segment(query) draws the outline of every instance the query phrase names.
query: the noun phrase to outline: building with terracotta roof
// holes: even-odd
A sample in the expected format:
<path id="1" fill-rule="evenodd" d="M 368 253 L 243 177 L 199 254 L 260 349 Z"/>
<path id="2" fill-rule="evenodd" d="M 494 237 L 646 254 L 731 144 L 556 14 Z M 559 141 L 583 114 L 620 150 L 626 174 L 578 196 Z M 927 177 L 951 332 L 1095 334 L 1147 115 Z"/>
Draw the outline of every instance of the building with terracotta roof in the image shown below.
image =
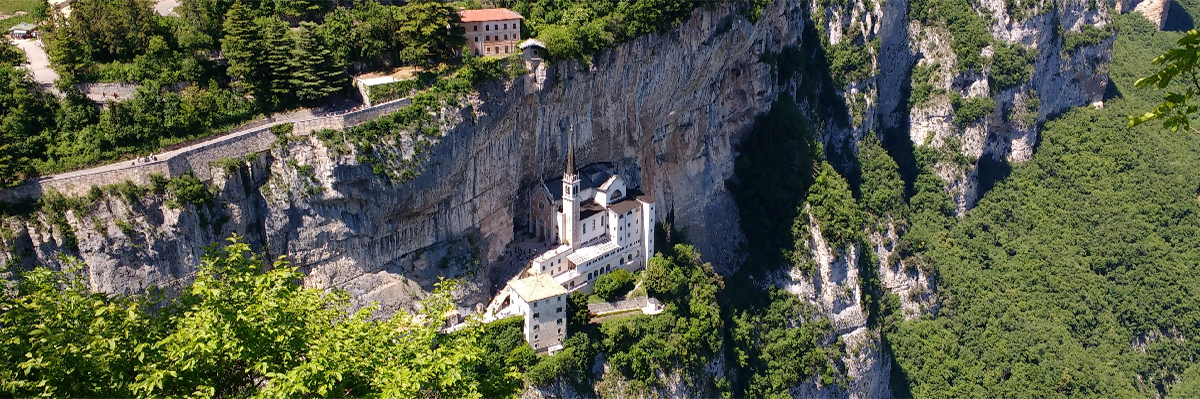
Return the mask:
<path id="1" fill-rule="evenodd" d="M 518 52 L 518 46 L 521 34 L 520 23 L 523 18 L 520 14 L 504 8 L 494 8 L 496 9 L 463 10 L 459 11 L 461 21 L 459 25 L 464 28 L 464 35 L 468 45 L 475 55 L 494 56 L 502 56 Z"/>

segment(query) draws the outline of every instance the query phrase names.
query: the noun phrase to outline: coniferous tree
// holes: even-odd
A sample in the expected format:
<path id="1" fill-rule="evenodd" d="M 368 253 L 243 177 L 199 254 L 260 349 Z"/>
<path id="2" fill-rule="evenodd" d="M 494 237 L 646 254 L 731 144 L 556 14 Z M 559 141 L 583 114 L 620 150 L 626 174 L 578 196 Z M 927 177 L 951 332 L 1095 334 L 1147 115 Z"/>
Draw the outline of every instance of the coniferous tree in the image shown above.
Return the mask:
<path id="1" fill-rule="evenodd" d="M 328 96 L 341 90 L 345 85 L 345 75 L 343 70 L 340 66 L 335 64 L 331 53 L 323 42 L 321 36 L 315 32 L 316 24 L 303 23 L 297 39 L 297 45 L 293 53 L 292 66 L 293 72 L 291 83 L 297 98 L 304 103 Z"/>
<path id="2" fill-rule="evenodd" d="M 294 97 L 293 89 L 290 81 L 294 75 L 292 57 L 292 52 L 295 47 L 295 43 L 289 31 L 288 24 L 276 17 L 259 17 L 254 21 L 262 37 L 261 43 L 263 66 L 263 93 L 270 92 L 269 98 L 263 98 L 277 108 L 292 101 Z"/>
<path id="3" fill-rule="evenodd" d="M 405 5 L 399 15 L 397 35 L 403 44 L 399 52 L 400 59 L 406 63 L 423 66 L 429 66 L 435 58 L 443 58 L 452 56 L 454 50 L 461 48 L 465 43 L 463 36 L 463 28 L 458 25 L 460 20 L 455 5 L 434 0 L 418 0 Z"/>
<path id="4" fill-rule="evenodd" d="M 222 39 L 222 52 L 228 63 L 227 73 L 233 81 L 233 86 L 247 94 L 257 97 L 262 94 L 259 90 L 262 78 L 260 74 L 263 62 L 259 55 L 260 38 L 249 8 L 240 1 L 236 1 L 230 8 L 225 17 L 223 28 L 225 35 Z"/>

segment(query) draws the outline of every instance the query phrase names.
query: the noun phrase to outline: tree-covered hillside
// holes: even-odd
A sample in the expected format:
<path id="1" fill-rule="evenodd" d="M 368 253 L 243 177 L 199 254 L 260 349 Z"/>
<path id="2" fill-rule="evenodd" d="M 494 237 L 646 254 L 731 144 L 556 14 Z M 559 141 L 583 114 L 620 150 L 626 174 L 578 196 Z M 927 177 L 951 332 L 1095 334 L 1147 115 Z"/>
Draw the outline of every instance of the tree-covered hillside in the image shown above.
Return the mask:
<path id="1" fill-rule="evenodd" d="M 916 397 L 998 396 L 1009 397 L 1072 395 L 1110 397 L 1165 395 L 1195 361 L 1200 349 L 1193 341 L 1200 332 L 1200 276 L 1196 272 L 1200 259 L 1200 173 L 1200 135 L 1169 131 L 1153 123 L 1126 130 L 1126 116 L 1140 114 L 1154 107 L 1159 93 L 1132 87 L 1135 80 L 1153 72 L 1149 60 L 1173 46 L 1180 33 L 1158 32 L 1138 14 L 1120 16 L 1111 72 L 1113 98 L 1106 100 L 1104 109 L 1077 108 L 1047 122 L 1033 160 L 1016 166 L 961 219 L 946 229 L 915 218 L 905 241 L 917 249 L 913 255 L 931 261 L 939 279 L 939 296 L 944 306 L 937 315 L 898 324 L 886 334 L 901 372 Z"/>

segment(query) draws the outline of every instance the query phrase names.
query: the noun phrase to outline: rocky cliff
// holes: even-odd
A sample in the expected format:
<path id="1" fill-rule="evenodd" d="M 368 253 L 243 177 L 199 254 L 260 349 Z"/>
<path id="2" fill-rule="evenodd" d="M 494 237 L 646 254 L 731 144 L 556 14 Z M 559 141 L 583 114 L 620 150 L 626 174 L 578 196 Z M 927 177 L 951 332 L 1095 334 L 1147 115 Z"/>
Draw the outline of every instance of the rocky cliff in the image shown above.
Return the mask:
<path id="1" fill-rule="evenodd" d="M 733 176 L 736 145 L 780 95 L 799 96 L 804 77 L 778 77 L 780 67 L 763 56 L 803 45 L 806 27 L 814 29 L 829 58 L 845 120 L 822 121 L 820 135 L 828 156 L 851 159 L 864 134 L 892 135 L 934 155 L 926 165 L 944 179 L 962 214 L 979 196 L 981 164 L 1027 161 L 1036 147 L 1038 126 L 1051 114 L 1103 100 L 1112 41 L 1107 6 L 1086 0 L 1018 2 L 1016 8 L 1000 0 L 968 2 L 971 15 L 986 23 L 987 43 L 976 52 L 986 62 L 965 67 L 946 21 L 911 19 L 908 0 L 862 0 L 807 2 L 776 0 L 756 22 L 745 19 L 742 5 L 727 4 L 698 10 L 676 30 L 644 36 L 593 55 L 588 61 L 555 62 L 527 76 L 485 84 L 461 106 L 442 110 L 438 122 L 442 130 L 419 174 L 404 183 L 384 180 L 354 156 L 307 134 L 280 140 L 271 150 L 220 163 L 208 184 L 216 193 L 216 201 L 172 207 L 164 195 L 100 195 L 81 206 L 3 219 L 0 263 L 58 265 L 57 253 L 77 254 L 87 265 L 88 282 L 98 291 L 132 293 L 150 286 L 177 287 L 190 280 L 205 246 L 236 233 L 270 256 L 284 255 L 307 271 L 307 286 L 347 289 L 357 307 L 377 302 L 383 315 L 414 305 L 440 277 L 464 279 L 458 296 L 464 309 L 486 303 L 494 288 L 513 275 L 503 256 L 527 225 L 529 192 L 544 180 L 561 175 L 569 137 L 574 137 L 578 163 L 613 161 L 619 173 L 657 199 L 660 220 L 670 212 L 702 254 L 722 271 L 732 272 L 742 259 L 737 209 L 725 185 Z M 808 249 L 818 266 L 814 275 L 793 274 L 776 282 L 815 305 L 832 322 L 848 348 L 844 360 L 853 379 L 846 388 L 796 387 L 795 396 L 887 397 L 888 355 L 882 348 L 879 330 L 867 327 L 861 292 L 859 257 L 869 250 L 877 259 L 881 285 L 900 296 L 906 318 L 937 310 L 935 285 L 921 269 L 890 260 L 899 231 L 866 231 L 870 244 L 831 251 L 814 225 Z M 1029 58 L 999 79 L 998 51 Z M 570 389 L 549 387 L 526 395 L 558 395 Z M 982 104 L 985 112 L 964 116 L 967 104 Z M 807 113 L 831 105 L 800 101 Z M 692 396 L 675 384 L 663 395 Z"/>

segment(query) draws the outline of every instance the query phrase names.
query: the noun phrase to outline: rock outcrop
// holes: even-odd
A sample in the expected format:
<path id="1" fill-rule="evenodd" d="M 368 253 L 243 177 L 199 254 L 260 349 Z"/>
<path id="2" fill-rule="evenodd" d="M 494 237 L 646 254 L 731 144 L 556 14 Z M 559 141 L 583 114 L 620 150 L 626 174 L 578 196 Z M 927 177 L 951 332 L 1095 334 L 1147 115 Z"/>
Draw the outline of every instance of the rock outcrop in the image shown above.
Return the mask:
<path id="1" fill-rule="evenodd" d="M 179 287 L 191 280 L 205 246 L 236 233 L 268 256 L 285 255 L 306 272 L 309 287 L 347 289 L 356 307 L 377 302 L 381 316 L 413 306 L 442 277 L 463 279 L 457 298 L 465 309 L 485 304 L 497 285 L 512 276 L 502 256 L 526 226 L 531 191 L 545 180 L 562 174 L 569 137 L 574 137 L 578 163 L 610 161 L 629 182 L 657 199 L 660 220 L 670 213 L 699 251 L 721 271 L 732 272 L 742 259 L 738 211 L 725 183 L 734 176 L 735 147 L 780 95 L 796 95 L 797 81 L 777 81 L 776 67 L 762 56 L 800 45 L 806 28 L 814 24 L 823 47 L 850 43 L 868 59 L 839 90 L 850 120 L 824 122 L 820 137 L 829 154 L 853 155 L 862 136 L 876 131 L 904 135 L 915 146 L 942 154 L 929 168 L 945 181 L 962 214 L 978 199 L 980 161 L 1023 162 L 1032 156 L 1040 124 L 1050 115 L 1103 99 L 1113 36 L 1065 48 L 1064 35 L 1111 31 L 1107 8 L 1086 0 L 1042 1 L 1014 16 L 1001 0 L 983 0 L 973 10 L 987 22 L 992 44 L 980 50 L 987 59 L 1001 46 L 1020 47 L 1033 56 L 1028 78 L 1006 88 L 996 88 L 991 68 L 964 68 L 952 49 L 953 33 L 943 26 L 907 20 L 909 1 L 857 0 L 819 5 L 789 0 L 776 0 L 752 23 L 734 3 L 699 9 L 676 30 L 641 37 L 593 55 L 587 62 L 568 61 L 540 65 L 535 74 L 486 84 L 459 107 L 444 109 L 437 117 L 442 132 L 415 178 L 390 183 L 353 155 L 308 134 L 282 140 L 271 149 L 237 161 L 210 178 L 217 201 L 172 208 L 162 195 L 102 196 L 88 206 L 0 221 L 0 263 L 59 265 L 58 252 L 78 255 L 86 264 L 88 281 L 95 290 L 129 294 L 150 286 Z M 830 248 L 814 224 L 808 249 L 817 266 L 813 274 L 794 273 L 776 283 L 811 303 L 832 322 L 847 349 L 843 360 L 851 380 L 845 388 L 806 384 L 793 389 L 795 397 L 888 397 L 889 354 L 883 351 L 879 329 L 868 327 L 859 271 L 868 250 L 877 258 L 881 287 L 899 295 L 906 318 L 937 310 L 933 281 L 920 267 L 893 260 L 899 233 L 889 223 L 887 231 L 867 232 L 870 248 Z M 975 121 L 957 121 L 956 98 L 989 100 L 995 107 Z M 527 397 L 575 395 L 574 389 L 561 384 L 525 392 Z M 915 83 L 928 84 L 929 97 L 915 104 L 910 97 Z M 668 386 L 661 394 L 671 396 L 709 395 Z M 913 69 L 927 71 L 926 82 L 912 82 Z M 619 392 L 620 380 L 611 378 L 609 387 Z M 802 109 L 822 106 L 801 102 Z"/>

